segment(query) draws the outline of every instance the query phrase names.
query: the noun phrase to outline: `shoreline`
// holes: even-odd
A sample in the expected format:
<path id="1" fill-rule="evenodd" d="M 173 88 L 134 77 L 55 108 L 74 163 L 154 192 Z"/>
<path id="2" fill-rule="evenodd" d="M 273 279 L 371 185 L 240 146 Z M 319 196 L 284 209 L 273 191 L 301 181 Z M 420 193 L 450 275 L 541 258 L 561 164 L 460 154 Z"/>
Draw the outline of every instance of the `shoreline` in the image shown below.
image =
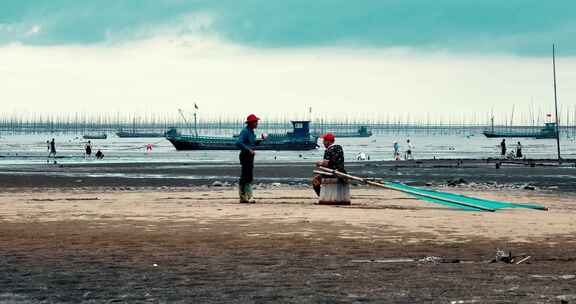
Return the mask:
<path id="1" fill-rule="evenodd" d="M 576 192 L 576 168 L 571 161 L 567 161 L 560 167 L 554 160 L 531 160 L 526 162 L 494 160 L 462 160 L 375 161 L 353 161 L 346 164 L 347 171 L 354 175 L 386 181 L 394 181 L 416 186 L 442 187 L 451 186 L 477 186 L 481 189 L 498 188 L 521 188 L 565 192 Z M 220 162 L 207 164 L 202 162 L 155 162 L 151 163 L 95 163 L 75 164 L 1 165 L 0 182 L 4 189 L 35 188 L 119 187 L 123 186 L 139 188 L 154 187 L 178 187 L 209 186 L 216 182 L 226 185 L 235 185 L 239 175 L 239 165 L 235 162 Z M 309 185 L 314 165 L 312 161 L 299 161 L 295 162 L 257 162 L 255 166 L 255 182 L 265 184 L 276 183 L 301 186 Z"/>

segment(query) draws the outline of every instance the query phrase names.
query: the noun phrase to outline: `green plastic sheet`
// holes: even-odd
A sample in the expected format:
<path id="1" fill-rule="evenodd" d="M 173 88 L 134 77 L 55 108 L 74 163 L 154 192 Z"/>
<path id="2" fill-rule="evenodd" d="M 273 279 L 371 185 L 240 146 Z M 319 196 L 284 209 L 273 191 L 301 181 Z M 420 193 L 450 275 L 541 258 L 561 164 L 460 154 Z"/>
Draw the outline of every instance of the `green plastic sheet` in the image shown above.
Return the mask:
<path id="1" fill-rule="evenodd" d="M 414 192 L 415 194 L 409 194 L 422 200 L 461 209 L 472 211 L 494 211 L 505 208 L 523 208 L 541 210 L 547 210 L 546 206 L 535 204 L 521 204 L 489 200 L 465 196 L 458 194 L 443 192 L 420 188 L 398 183 L 385 183 L 386 186 L 399 190 Z M 418 195 L 418 193 L 423 195 L 435 197 L 436 198 L 427 197 Z M 443 201 L 444 198 L 453 202 Z M 476 208 L 472 206 L 477 206 L 481 208 Z M 458 202 L 464 203 L 459 205 Z M 480 209 L 485 208 L 490 210 Z"/>

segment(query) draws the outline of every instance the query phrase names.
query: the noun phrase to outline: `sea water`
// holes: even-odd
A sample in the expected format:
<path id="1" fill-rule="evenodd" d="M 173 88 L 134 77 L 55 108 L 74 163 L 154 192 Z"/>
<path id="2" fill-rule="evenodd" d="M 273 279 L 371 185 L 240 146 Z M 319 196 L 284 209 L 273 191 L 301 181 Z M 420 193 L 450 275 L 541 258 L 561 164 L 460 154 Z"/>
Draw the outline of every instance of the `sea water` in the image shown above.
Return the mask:
<path id="1" fill-rule="evenodd" d="M 47 140 L 56 139 L 57 163 L 84 163 L 169 162 L 236 162 L 238 158 L 238 151 L 177 151 L 165 138 L 120 138 L 110 134 L 106 140 L 90 140 L 92 144 L 92 158 L 86 159 L 84 155 L 84 145 L 88 142 L 77 135 L 67 134 L 51 134 L 20 135 L 4 135 L 0 137 L 0 165 L 46 163 L 48 154 Z M 337 144 L 343 145 L 346 161 L 355 161 L 361 152 L 372 160 L 393 160 L 393 142 L 398 141 L 403 156 L 407 146 L 406 140 L 410 139 L 413 145 L 413 155 L 415 159 L 485 159 L 491 157 L 500 157 L 500 139 L 489 139 L 480 134 L 464 135 L 377 135 L 367 138 L 336 138 Z M 515 150 L 517 141 L 521 142 L 524 155 L 528 158 L 556 158 L 556 141 L 552 139 L 515 139 L 511 138 L 506 140 L 509 151 Z M 321 159 L 324 150 L 319 140 L 319 149 L 308 151 L 257 151 L 257 158 L 259 162 L 306 161 Z M 563 138 L 561 147 L 564 158 L 576 158 L 576 142 Z M 96 160 L 94 156 L 99 149 L 105 154 L 104 160 Z M 152 151 L 145 150 L 148 144 L 152 144 Z"/>

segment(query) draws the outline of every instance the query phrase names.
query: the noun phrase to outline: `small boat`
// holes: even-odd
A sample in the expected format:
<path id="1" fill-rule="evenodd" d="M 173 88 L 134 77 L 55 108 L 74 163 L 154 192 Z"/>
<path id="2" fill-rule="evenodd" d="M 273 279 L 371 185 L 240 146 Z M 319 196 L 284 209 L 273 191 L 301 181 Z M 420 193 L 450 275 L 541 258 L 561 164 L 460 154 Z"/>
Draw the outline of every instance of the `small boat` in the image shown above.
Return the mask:
<path id="1" fill-rule="evenodd" d="M 335 135 L 337 137 L 341 137 L 339 138 L 346 137 L 369 137 L 373 135 L 373 133 L 369 130 L 368 130 L 367 126 L 362 126 L 355 132 L 336 132 Z"/>
<path id="2" fill-rule="evenodd" d="M 346 138 L 365 137 L 369 137 L 373 135 L 373 133 L 369 130 L 368 130 L 367 126 L 360 126 L 360 127 L 357 131 L 353 132 L 331 132 L 338 138 Z"/>
<path id="3" fill-rule="evenodd" d="M 115 133 L 119 138 L 154 138 L 165 137 L 166 132 L 162 133 L 158 132 L 137 132 L 136 129 L 136 117 L 134 117 L 132 123 L 132 130 L 130 131 L 125 131 L 121 129 Z"/>
<path id="4" fill-rule="evenodd" d="M 121 138 L 156 138 L 165 137 L 165 133 L 145 132 L 135 132 L 119 131 L 115 133 L 117 134 L 116 135 Z"/>
<path id="5" fill-rule="evenodd" d="M 101 134 L 87 134 L 83 135 L 83 139 L 107 139 L 107 134 L 103 133 Z"/>
<path id="6" fill-rule="evenodd" d="M 318 137 L 310 134 L 309 129 L 310 121 L 292 121 L 293 127 L 293 131 L 285 134 L 270 134 L 267 139 L 263 141 L 257 146 L 257 150 L 294 151 L 312 150 L 317 148 L 317 141 Z M 232 136 L 226 137 L 186 135 L 181 135 L 174 128 L 166 132 L 166 139 L 170 141 L 177 150 L 239 150 L 236 146 L 237 139 Z"/>
<path id="7" fill-rule="evenodd" d="M 496 130 L 492 129 L 483 131 L 484 135 L 489 138 L 525 138 L 548 139 L 553 139 L 557 138 L 558 134 L 555 122 L 551 122 L 549 123 L 545 123 L 545 126 L 541 129 L 536 131 L 532 131 L 526 130 L 527 131 L 504 130 Z"/>

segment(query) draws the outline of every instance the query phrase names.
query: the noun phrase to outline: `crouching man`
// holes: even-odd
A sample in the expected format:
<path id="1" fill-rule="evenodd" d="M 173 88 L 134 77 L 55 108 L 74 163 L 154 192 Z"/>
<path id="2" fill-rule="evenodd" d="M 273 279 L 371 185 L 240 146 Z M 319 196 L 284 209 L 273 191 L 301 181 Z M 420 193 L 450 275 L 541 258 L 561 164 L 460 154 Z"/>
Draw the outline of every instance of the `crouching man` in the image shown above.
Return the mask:
<path id="1" fill-rule="evenodd" d="M 343 173 L 346 173 L 344 166 L 344 154 L 343 150 L 341 146 L 335 144 L 335 137 L 333 133 L 328 133 L 321 136 L 323 140 L 323 144 L 326 149 L 324 153 L 323 160 L 317 161 L 316 164 L 318 166 L 324 167 L 336 170 Z M 320 196 L 322 184 L 322 175 L 315 175 L 313 179 L 313 188 L 317 195 Z M 338 183 L 342 183 L 346 184 L 345 180 L 338 179 Z"/>

